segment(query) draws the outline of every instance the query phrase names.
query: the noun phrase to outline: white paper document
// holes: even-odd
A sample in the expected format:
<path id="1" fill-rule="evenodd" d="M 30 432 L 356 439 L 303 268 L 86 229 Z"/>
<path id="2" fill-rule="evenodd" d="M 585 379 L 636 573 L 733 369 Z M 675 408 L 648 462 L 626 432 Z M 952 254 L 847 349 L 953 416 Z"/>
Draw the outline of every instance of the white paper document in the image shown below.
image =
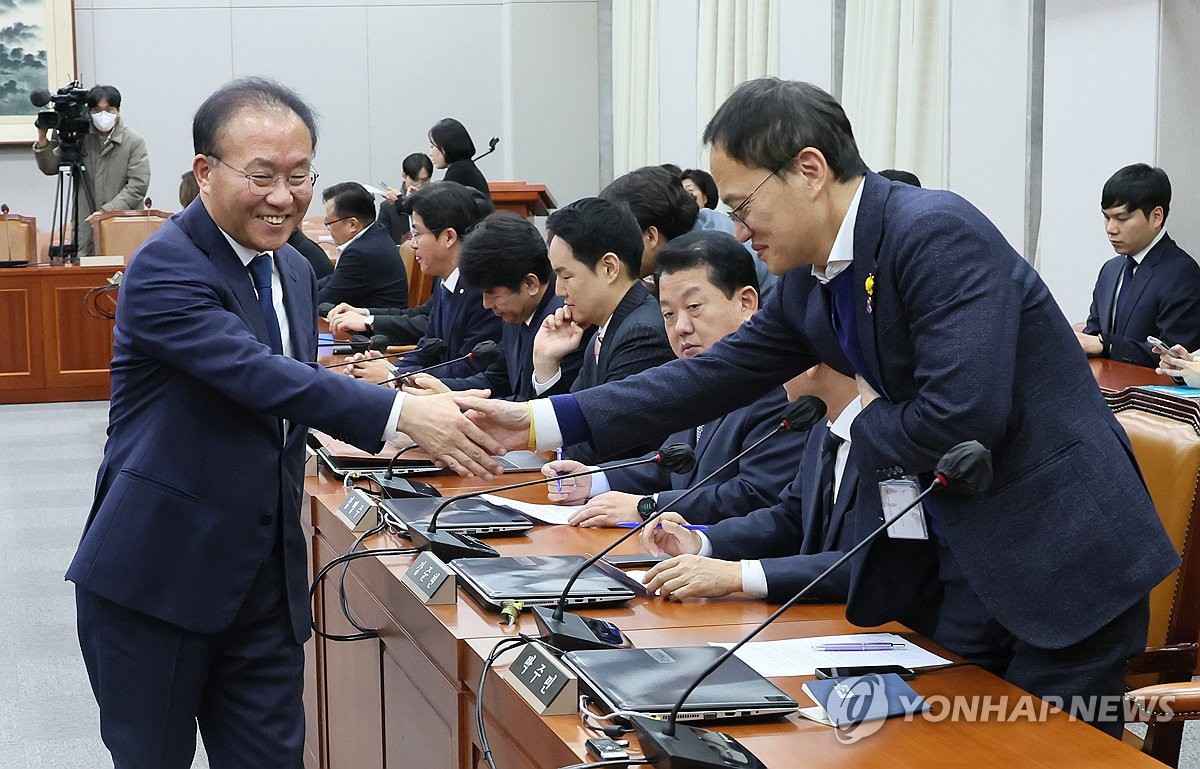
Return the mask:
<path id="1" fill-rule="evenodd" d="M 384 190 L 376 186 L 368 184 L 361 184 L 370 194 L 381 196 L 386 196 L 387 192 Z"/>
<path id="2" fill-rule="evenodd" d="M 736 656 L 765 677 L 800 676 L 813 676 L 817 667 L 837 667 L 895 665 L 914 668 L 947 664 L 951 661 L 930 652 L 898 635 L 890 633 L 862 633 L 830 636 L 812 637 L 748 643 L 737 652 Z M 903 646 L 881 651 L 823 651 L 813 647 L 841 643 L 895 643 Z M 711 643 L 727 649 L 735 645 L 731 643 Z"/>
<path id="3" fill-rule="evenodd" d="M 517 511 L 536 521 L 544 524 L 563 525 L 567 524 L 571 516 L 583 506 L 581 505 L 562 505 L 529 503 L 484 493 L 481 498 L 493 504 L 504 506 Z"/>

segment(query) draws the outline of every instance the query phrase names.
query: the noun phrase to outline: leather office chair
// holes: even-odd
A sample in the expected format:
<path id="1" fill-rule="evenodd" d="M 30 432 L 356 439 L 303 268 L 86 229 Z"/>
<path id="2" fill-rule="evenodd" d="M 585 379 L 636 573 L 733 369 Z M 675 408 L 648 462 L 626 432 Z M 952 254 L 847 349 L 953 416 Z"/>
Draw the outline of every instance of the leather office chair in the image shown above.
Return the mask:
<path id="1" fill-rule="evenodd" d="M 33 264 L 37 261 L 38 253 L 36 217 L 31 217 L 8 213 L 0 216 L 0 263 L 0 267 L 17 267 Z"/>
<path id="2" fill-rule="evenodd" d="M 104 256 L 124 256 L 126 263 L 140 245 L 152 235 L 172 214 L 168 212 L 151 209 L 145 210 L 113 211 L 101 213 L 92 223 L 95 253 Z"/>
<path id="3" fill-rule="evenodd" d="M 1128 434 L 1138 463 L 1164 527 L 1182 558 L 1182 566 L 1151 592 L 1151 615 L 1147 649 L 1130 660 L 1127 680 L 1133 688 L 1190 681 L 1197 662 L 1197 640 L 1200 635 L 1200 555 L 1198 551 L 1200 512 L 1200 407 L 1196 402 L 1144 390 L 1131 389 L 1106 397 Z M 1149 721 L 1142 751 L 1173 767 L 1178 761 L 1183 723 L 1179 721 Z"/>

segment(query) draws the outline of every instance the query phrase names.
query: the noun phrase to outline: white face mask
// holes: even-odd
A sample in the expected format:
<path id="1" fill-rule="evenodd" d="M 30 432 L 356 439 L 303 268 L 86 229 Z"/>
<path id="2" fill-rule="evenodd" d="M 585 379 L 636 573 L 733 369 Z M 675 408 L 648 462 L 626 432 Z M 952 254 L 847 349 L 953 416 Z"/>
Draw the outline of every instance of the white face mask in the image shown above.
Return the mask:
<path id="1" fill-rule="evenodd" d="M 95 113 L 91 116 L 92 122 L 95 128 L 100 132 L 105 133 L 111 130 L 115 126 L 118 116 L 112 112 L 104 111 Z"/>

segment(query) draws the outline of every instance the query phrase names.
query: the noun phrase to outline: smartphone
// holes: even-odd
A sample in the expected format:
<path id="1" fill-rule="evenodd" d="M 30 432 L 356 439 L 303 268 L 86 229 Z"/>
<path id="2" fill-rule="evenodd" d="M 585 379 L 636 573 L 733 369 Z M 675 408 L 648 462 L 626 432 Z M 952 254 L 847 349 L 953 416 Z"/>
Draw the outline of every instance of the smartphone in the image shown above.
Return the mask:
<path id="1" fill-rule="evenodd" d="M 916 673 L 911 668 L 895 665 L 878 665 L 873 666 L 827 667 L 819 667 L 815 669 L 815 678 L 822 679 L 838 678 L 876 674 L 894 673 L 904 680 L 909 680 L 915 677 Z"/>
<path id="2" fill-rule="evenodd" d="M 637 554 L 607 555 L 602 559 L 612 565 L 622 569 L 626 569 L 649 568 L 670 558 L 670 556 L 664 554 L 657 556 L 646 553 L 641 553 Z"/>
<path id="3" fill-rule="evenodd" d="M 1180 355 L 1172 349 L 1173 345 L 1169 345 L 1161 340 L 1153 336 L 1147 336 L 1147 342 L 1163 350 L 1169 357 L 1177 359 L 1185 360 L 1187 359 Z"/>

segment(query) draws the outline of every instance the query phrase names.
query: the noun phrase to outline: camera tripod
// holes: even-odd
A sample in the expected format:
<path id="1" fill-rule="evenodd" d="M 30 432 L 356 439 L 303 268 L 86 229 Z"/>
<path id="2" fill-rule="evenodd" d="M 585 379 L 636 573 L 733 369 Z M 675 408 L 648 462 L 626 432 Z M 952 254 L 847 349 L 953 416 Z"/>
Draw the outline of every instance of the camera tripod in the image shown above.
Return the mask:
<path id="1" fill-rule="evenodd" d="M 52 244 L 49 251 L 52 263 L 78 264 L 79 232 L 78 207 L 80 191 L 85 195 L 89 211 L 95 211 L 93 190 L 91 178 L 86 168 L 81 149 L 64 147 L 60 142 L 60 157 L 52 221 Z M 71 241 L 67 243 L 65 238 L 69 221 L 71 229 Z M 53 233 L 57 233 L 57 245 L 53 243 Z"/>

